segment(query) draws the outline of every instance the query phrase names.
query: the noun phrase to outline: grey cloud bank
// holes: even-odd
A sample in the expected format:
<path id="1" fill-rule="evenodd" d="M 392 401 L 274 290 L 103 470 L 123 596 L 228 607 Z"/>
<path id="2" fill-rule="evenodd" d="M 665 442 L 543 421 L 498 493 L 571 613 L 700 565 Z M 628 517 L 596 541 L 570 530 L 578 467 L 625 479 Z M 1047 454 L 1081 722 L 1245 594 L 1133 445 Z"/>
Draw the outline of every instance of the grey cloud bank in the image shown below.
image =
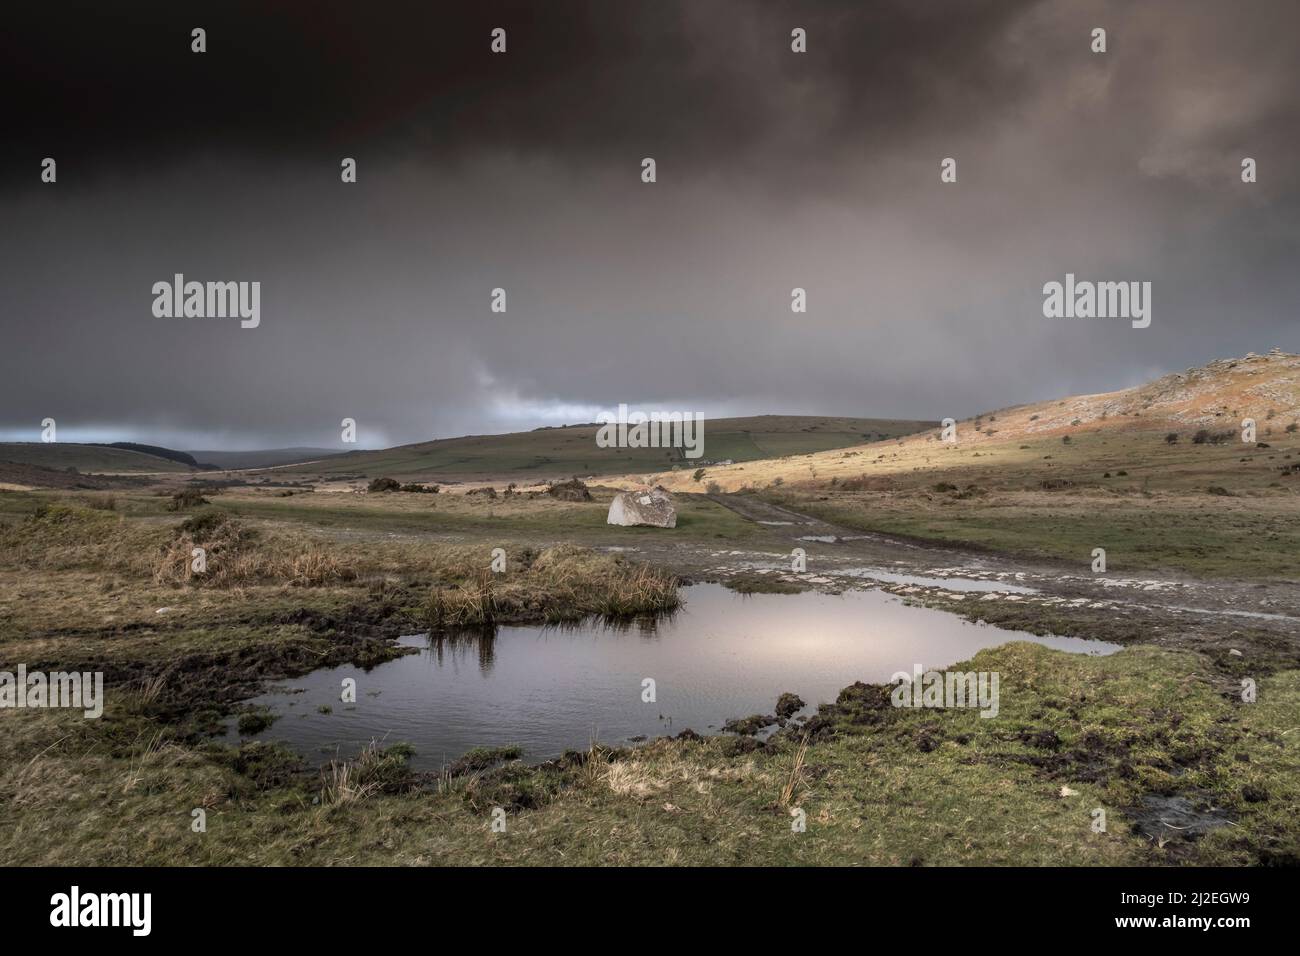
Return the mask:
<path id="1" fill-rule="evenodd" d="M 1069 393 L 1111 390 L 1227 354 L 1296 349 L 1297 109 L 1296 7 L 1278 1 L 1233 10 L 1216 3 L 977 3 L 952 6 L 803 4 L 501 4 L 437 15 L 412 7 L 339 26 L 323 8 L 289 5 L 256 25 L 243 4 L 208 16 L 209 53 L 188 54 L 188 18 L 157 8 L 63 39 L 22 17 L 6 41 L 5 79 L 22 93 L 0 172 L 4 306 L 0 319 L 0 433 L 37 440 L 41 418 L 56 417 L 64 441 L 79 431 L 205 447 L 337 444 L 339 419 L 355 417 L 364 446 L 581 420 L 620 404 L 734 414 L 776 412 L 938 418 Z M 1067 276 L 1152 283 L 1152 324 L 1045 318 L 1043 284 Z M 153 284 L 179 273 L 192 280 L 260 281 L 260 324 L 155 316 Z M 499 24 L 510 32 L 509 53 L 488 54 L 488 31 Z M 59 158 L 58 183 L 39 183 L 40 158 Z M 1110 51 L 1090 53 L 1089 30 L 1106 26 Z M 807 28 L 809 53 L 789 52 L 791 27 Z M 1241 157 L 1258 159 L 1259 182 L 1240 182 Z M 357 157 L 358 182 L 339 182 L 342 157 Z M 807 289 L 808 313 L 790 313 L 791 288 Z M 658 182 L 640 183 L 642 157 L 656 157 Z M 957 182 L 940 183 L 942 158 L 957 158 Z M 509 291 L 508 312 L 490 311 L 494 287 Z M 85 73 L 88 103 L 71 94 Z"/>

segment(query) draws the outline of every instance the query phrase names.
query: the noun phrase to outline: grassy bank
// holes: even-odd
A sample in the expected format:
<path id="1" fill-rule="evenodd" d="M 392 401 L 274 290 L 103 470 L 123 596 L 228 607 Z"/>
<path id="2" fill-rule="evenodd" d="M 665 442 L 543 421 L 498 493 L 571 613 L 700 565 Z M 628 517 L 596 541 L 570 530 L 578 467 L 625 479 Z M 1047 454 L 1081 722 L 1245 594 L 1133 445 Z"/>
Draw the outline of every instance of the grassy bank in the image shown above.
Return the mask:
<path id="1" fill-rule="evenodd" d="M 307 769 L 279 748 L 250 741 L 237 748 L 185 741 L 153 716 L 147 692 L 113 695 L 104 719 L 87 722 L 59 712 L 0 712 L 0 850 L 11 863 L 192 864 L 881 864 L 888 865 L 1019 864 L 1295 863 L 1300 857 L 1300 825 L 1295 820 L 1297 752 L 1291 729 L 1300 724 L 1300 674 L 1289 671 L 1264 680 L 1257 704 L 1241 704 L 1219 692 L 1204 660 L 1136 647 L 1104 659 L 1071 656 L 1024 643 L 982 652 L 962 669 L 1000 671 L 1003 710 L 989 721 L 971 711 L 898 709 L 878 689 L 856 684 L 808 724 L 763 743 L 732 737 L 662 740 L 632 751 L 590 750 L 535 769 L 485 753 L 457 775 L 417 775 L 406 771 L 403 749 L 375 750 L 350 763 Z M 1175 794 L 1187 800 L 1192 818 L 1221 820 L 1199 838 L 1150 822 L 1148 808 Z M 206 812 L 206 833 L 191 829 L 196 808 Z M 793 811 L 803 811 L 807 830 L 792 833 Z M 505 811 L 506 832 L 491 828 L 496 809 Z M 1098 809 L 1105 812 L 1105 832 L 1093 831 Z"/>
<path id="2" fill-rule="evenodd" d="M 94 666 L 118 681 L 142 681 L 161 674 L 184 674 L 164 696 L 178 713 L 189 703 L 225 702 L 248 692 L 259 682 L 331 663 L 379 661 L 394 653 L 386 639 L 439 626 L 568 620 L 591 613 L 628 617 L 665 611 L 678 605 L 674 579 L 614 554 L 601 554 L 576 546 L 531 547 L 503 534 L 479 545 L 376 532 L 343 534 L 297 521 L 250 520 L 236 507 L 204 506 L 172 513 L 157 498 L 27 496 L 28 512 L 11 512 L 0 530 L 0 663 Z M 499 547 L 505 570 L 493 572 L 494 551 Z"/>
<path id="3" fill-rule="evenodd" d="M 293 495 L 248 491 L 215 496 L 209 505 L 169 512 L 169 499 L 145 495 L 0 494 L 0 668 L 104 670 L 110 687 L 103 719 L 57 710 L 0 710 L 0 850 L 12 863 L 143 864 L 994 864 L 1293 863 L 1300 859 L 1300 823 L 1296 819 L 1300 673 L 1210 651 L 1133 646 L 1106 658 L 1074 656 L 1019 642 L 983 652 L 957 668 L 1001 673 L 1001 710 L 994 720 L 971 711 L 892 708 L 881 689 L 856 684 L 805 724 L 792 723 L 767 742 L 733 736 L 660 740 L 631 751 L 592 749 L 540 767 L 525 766 L 514 750 L 473 751 L 443 774 L 414 774 L 400 741 L 386 741 L 356 759 L 314 766 L 250 733 L 233 746 L 210 736 L 224 715 L 266 681 L 338 663 L 376 664 L 399 652 L 387 638 L 429 627 L 653 612 L 676 604 L 672 579 L 629 560 L 579 546 L 530 543 L 527 528 L 576 528 L 606 504 L 533 499 L 506 502 L 440 495 Z M 697 521 L 681 540 L 703 543 L 740 518 L 702 499 L 684 499 Z M 439 537 L 402 523 L 430 514 L 480 530 Z M 1189 830 L 1176 830 L 1154 820 L 1172 802 L 1185 806 Z M 1258 701 L 1240 701 L 1241 674 L 1258 677 Z M 505 551 L 505 573 L 489 570 L 495 547 Z M 193 549 L 204 549 L 208 570 L 194 572 Z M 792 833 L 793 811 L 802 811 L 807 830 Z M 497 809 L 505 811 L 506 832 L 491 828 Z M 195 810 L 204 811 L 207 832 L 194 831 Z M 1105 812 L 1105 832 L 1093 831 L 1098 808 Z"/>

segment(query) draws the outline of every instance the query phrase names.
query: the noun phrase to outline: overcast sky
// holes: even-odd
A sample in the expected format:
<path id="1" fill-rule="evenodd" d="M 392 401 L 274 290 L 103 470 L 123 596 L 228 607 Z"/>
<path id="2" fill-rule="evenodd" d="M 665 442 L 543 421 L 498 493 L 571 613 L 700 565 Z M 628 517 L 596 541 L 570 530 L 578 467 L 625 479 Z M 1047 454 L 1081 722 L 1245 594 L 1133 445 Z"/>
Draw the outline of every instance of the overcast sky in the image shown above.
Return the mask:
<path id="1" fill-rule="evenodd" d="M 587 420 L 616 405 L 720 414 L 799 413 L 938 419 L 1066 394 L 1112 390 L 1224 356 L 1299 347 L 1300 5 L 1293 0 L 1066 2 L 764 2 L 760 0 L 619 0 L 384 4 L 223 2 L 46 3 L 8 12 L 0 46 L 0 87 L 7 99 L 0 149 L 0 438 L 39 441 L 41 419 L 56 418 L 60 440 L 138 440 L 196 449 L 339 445 L 341 418 L 356 418 L 363 447 Z M 1083 279 L 1151 281 L 1153 322 L 1044 318 L 1042 285 L 1070 272 Z M 261 326 L 242 330 L 237 319 L 154 317 L 152 286 L 178 273 L 188 280 L 261 282 Z M 807 289 L 808 314 L 791 313 L 791 288 Z M 340 182 L 342 158 L 357 158 L 358 183 Z M 192 27 L 207 29 L 207 53 L 190 53 Z M 1258 183 L 1241 183 L 1240 162 L 1257 159 Z M 492 28 L 507 30 L 507 53 L 489 51 Z M 943 158 L 957 159 L 957 183 L 939 181 Z M 57 183 L 39 181 L 45 156 L 57 159 Z M 507 290 L 507 313 L 490 311 L 492 288 Z M 1107 53 L 1091 52 L 1093 27 L 1107 29 Z M 642 158 L 657 160 L 657 183 L 641 182 Z M 807 30 L 807 54 L 791 52 L 793 28 Z"/>

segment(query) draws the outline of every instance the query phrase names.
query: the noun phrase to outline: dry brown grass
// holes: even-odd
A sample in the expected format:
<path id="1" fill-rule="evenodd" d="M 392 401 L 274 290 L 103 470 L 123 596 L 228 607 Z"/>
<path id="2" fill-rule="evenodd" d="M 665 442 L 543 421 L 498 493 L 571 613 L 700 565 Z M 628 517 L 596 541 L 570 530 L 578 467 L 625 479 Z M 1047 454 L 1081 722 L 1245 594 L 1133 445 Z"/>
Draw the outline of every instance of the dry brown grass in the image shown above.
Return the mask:
<path id="1" fill-rule="evenodd" d="M 1298 437 L 1284 429 L 1300 417 L 1300 356 L 1284 354 L 1230 360 L 1122 391 L 1070 397 L 996 410 L 957 421 L 956 443 L 942 442 L 937 428 L 906 437 L 820 452 L 708 468 L 708 477 L 720 491 L 761 490 L 784 484 L 825 489 L 832 480 L 867 490 L 911 490 L 944 478 L 956 482 L 1005 483 L 1020 487 L 1034 487 L 1042 477 L 1066 475 L 1100 479 L 1105 470 L 1128 469 L 1134 481 L 1114 483 L 1126 486 L 1148 478 L 1151 490 L 1203 491 L 1212 477 L 1227 474 L 1262 492 L 1278 483 L 1287 491 L 1297 483 L 1279 479 L 1277 467 L 1300 448 Z M 1237 441 L 1217 446 L 1191 444 L 1196 430 L 1236 430 L 1245 416 L 1256 420 L 1258 439 L 1273 446 L 1268 451 Z M 687 471 L 610 478 L 606 483 L 623 488 L 642 483 L 661 484 L 671 491 L 700 490 Z M 1243 454 L 1259 461 L 1252 469 L 1240 468 Z M 1172 446 L 1164 441 L 1169 431 L 1181 434 Z"/>
<path id="2" fill-rule="evenodd" d="M 795 752 L 792 768 L 780 794 L 779 803 L 782 808 L 789 807 L 798 789 L 803 784 L 803 774 L 809 743 L 808 735 L 804 734 Z"/>
<path id="3" fill-rule="evenodd" d="M 188 521 L 182 524 L 172 539 L 164 544 L 154 566 L 154 578 L 159 583 L 227 587 L 268 582 L 285 583 L 293 586 L 316 587 L 352 581 L 359 577 L 356 569 L 322 545 L 261 534 L 219 513 L 209 513 L 213 519 L 205 522 Z M 195 571 L 195 549 L 203 549 L 206 567 L 203 571 Z"/>
<path id="4" fill-rule="evenodd" d="M 320 803 L 325 806 L 334 806 L 352 803 L 384 793 L 395 793 L 410 789 L 411 782 L 406 763 L 411 751 L 403 747 L 382 748 L 377 740 L 372 740 L 354 760 L 332 760 L 321 769 Z"/>
<path id="5" fill-rule="evenodd" d="M 516 560 L 517 570 L 496 575 L 488 570 L 477 570 L 470 578 L 449 586 L 434 587 L 426 605 L 432 627 L 450 629 L 482 626 L 543 616 L 552 621 L 576 619 L 593 614 L 618 619 L 665 612 L 678 606 L 676 579 L 672 575 L 613 556 L 565 545 L 548 549 L 532 560 Z"/>
<path id="6" fill-rule="evenodd" d="M 91 568 L 115 568 L 129 573 L 147 570 L 156 536 L 156 529 L 146 528 L 111 511 L 61 503 L 47 503 L 39 506 L 33 513 L 11 525 L 0 527 L 0 563 L 7 567 L 51 571 Z"/>

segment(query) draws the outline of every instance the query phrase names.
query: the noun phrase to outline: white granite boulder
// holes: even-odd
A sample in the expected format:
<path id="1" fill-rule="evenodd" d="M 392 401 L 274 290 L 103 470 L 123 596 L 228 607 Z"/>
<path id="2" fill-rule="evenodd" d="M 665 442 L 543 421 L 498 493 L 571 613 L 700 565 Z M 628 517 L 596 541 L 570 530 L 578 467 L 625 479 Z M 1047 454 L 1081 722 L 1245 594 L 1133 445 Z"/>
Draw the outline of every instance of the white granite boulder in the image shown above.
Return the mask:
<path id="1" fill-rule="evenodd" d="M 663 489 L 657 488 L 620 493 L 616 495 L 610 507 L 607 519 L 608 524 L 624 526 L 645 525 L 668 528 L 676 528 L 676 513 L 671 495 Z"/>

